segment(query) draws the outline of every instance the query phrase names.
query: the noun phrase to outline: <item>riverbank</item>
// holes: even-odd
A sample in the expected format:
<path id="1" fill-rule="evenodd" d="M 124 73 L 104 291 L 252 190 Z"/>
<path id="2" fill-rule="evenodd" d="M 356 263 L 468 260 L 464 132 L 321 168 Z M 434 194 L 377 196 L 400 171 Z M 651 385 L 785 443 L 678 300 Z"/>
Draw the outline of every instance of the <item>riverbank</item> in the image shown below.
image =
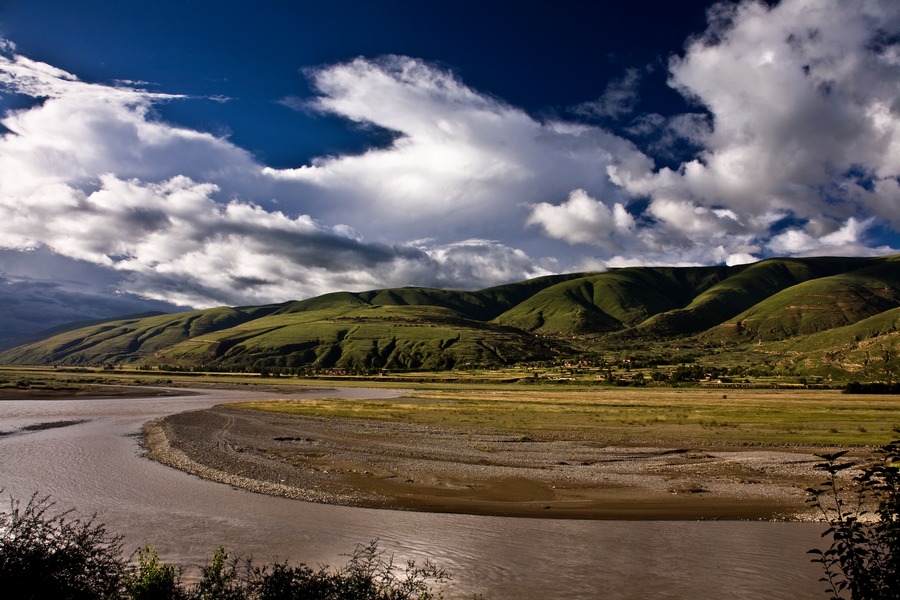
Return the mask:
<path id="1" fill-rule="evenodd" d="M 135 386 L 96 384 L 79 386 L 57 387 L 15 388 L 17 387 L 0 388 L 0 401 L 9 400 L 51 400 L 92 399 L 110 399 L 160 397 L 180 395 L 185 395 L 182 391 L 171 388 L 144 386 Z"/>
<path id="2" fill-rule="evenodd" d="M 174 415 L 147 424 L 144 429 L 144 447 L 149 458 L 198 476 L 256 492 L 322 503 L 379 508 L 520 517 L 651 520 L 811 520 L 804 490 L 822 479 L 815 454 L 834 449 L 790 446 L 718 447 L 663 446 L 655 447 L 606 446 L 592 442 L 468 432 L 440 426 L 345 418 L 338 419 L 290 416 L 222 406 Z"/>

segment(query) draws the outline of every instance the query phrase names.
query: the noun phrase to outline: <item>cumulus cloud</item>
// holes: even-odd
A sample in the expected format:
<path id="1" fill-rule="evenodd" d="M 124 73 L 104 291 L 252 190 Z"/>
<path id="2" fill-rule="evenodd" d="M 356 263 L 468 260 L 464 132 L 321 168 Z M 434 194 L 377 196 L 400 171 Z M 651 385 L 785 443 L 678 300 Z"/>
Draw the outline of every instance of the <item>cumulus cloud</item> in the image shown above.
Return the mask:
<path id="1" fill-rule="evenodd" d="M 332 227 L 302 211 L 336 199 L 335 192 L 278 177 L 243 150 L 222 139 L 157 120 L 152 107 L 157 103 L 184 99 L 179 96 L 83 82 L 74 75 L 20 56 L 0 56 L 0 85 L 8 90 L 41 98 L 39 105 L 7 114 L 2 121 L 10 132 L 0 138 L 0 171 L 16 175 L 0 179 L 0 247 L 23 251 L 44 249 L 118 273 L 121 288 L 148 298 L 194 306 L 280 301 L 336 290 L 417 284 L 482 286 L 543 273 L 524 252 L 493 241 L 437 242 L 424 246 L 405 241 L 369 242 L 357 226 L 339 221 Z M 355 214 L 351 203 L 333 209 L 331 216 L 346 218 Z M 286 211 L 272 209 L 275 203 L 267 194 L 273 194 Z"/>
<path id="2" fill-rule="evenodd" d="M 527 224 L 540 226 L 549 237 L 559 239 L 572 243 L 591 244 L 609 250 L 620 250 L 635 228 L 635 220 L 621 203 L 615 203 L 611 209 L 605 204 L 592 198 L 582 189 L 572 191 L 567 200 L 561 204 L 540 203 L 534 206 Z"/>
<path id="3" fill-rule="evenodd" d="M 30 195 L 58 184 L 81 188 L 89 187 L 102 173 L 114 173 L 123 178 L 137 178 L 147 181 L 159 181 L 181 174 L 196 180 L 226 184 L 233 193 L 248 194 L 259 184 L 259 167 L 248 152 L 212 135 L 155 120 L 153 109 L 154 103 L 183 100 L 184 96 L 82 82 L 76 76 L 51 66 L 16 55 L 9 57 L 0 55 L 0 88 L 41 99 L 39 106 L 7 113 L 1 123 L 10 131 L 1 140 L 0 166 L 4 173 L 15 173 L 16 177 L 4 177 L 2 191 L 7 196 Z"/>
<path id="4" fill-rule="evenodd" d="M 544 274 L 524 252 L 490 241 L 472 240 L 446 245 L 394 245 L 363 243 L 345 226 L 329 228 L 306 216 L 293 217 L 243 202 L 217 203 L 212 197 L 218 190 L 214 184 L 195 182 L 181 175 L 154 185 L 104 174 L 97 190 L 89 194 L 69 193 L 62 206 L 45 204 L 47 212 L 34 220 L 34 206 L 20 206 L 17 214 L 7 205 L 0 213 L 0 218 L 17 230 L 17 237 L 6 242 L 9 247 L 32 240 L 43 240 L 41 246 L 65 256 L 123 272 L 127 289 L 148 298 L 201 307 L 224 299 L 233 304 L 264 303 L 279 299 L 306 297 L 338 289 L 354 289 L 396 285 L 479 286 L 487 282 L 506 281 Z M 80 218 L 72 219 L 73 209 Z"/>
<path id="5" fill-rule="evenodd" d="M 711 10 L 708 30 L 688 44 L 684 56 L 671 59 L 670 85 L 708 110 L 714 123 L 710 131 L 699 130 L 695 137 L 704 144 L 699 157 L 675 170 L 665 168 L 651 172 L 627 172 L 614 165 L 610 172 L 613 180 L 633 194 L 651 198 L 650 210 L 663 222 L 689 235 L 698 228 L 692 219 L 674 218 L 668 207 L 674 198 L 702 207 L 726 207 L 760 239 L 768 237 L 767 215 L 789 215 L 802 221 L 829 223 L 828 227 L 856 236 L 852 243 L 862 248 L 870 215 L 895 227 L 900 223 L 897 180 L 900 175 L 900 106 L 897 94 L 900 77 L 900 48 L 895 39 L 900 26 L 900 5 L 889 0 L 842 2 L 835 0 L 785 0 L 773 7 L 754 1 L 718 5 Z M 833 247 L 827 237 L 788 241 L 796 232 L 773 239 L 767 248 L 776 252 L 812 251 Z"/>
<path id="6" fill-rule="evenodd" d="M 768 249 L 775 254 L 796 256 L 813 255 L 839 255 L 872 256 L 888 254 L 894 251 L 890 248 L 885 246 L 872 248 L 859 242 L 867 228 L 871 226 L 875 218 L 869 218 L 862 222 L 851 216 L 845 224 L 837 229 L 826 234 L 817 233 L 814 226 L 809 225 L 805 228 L 790 228 L 774 236 L 767 244 Z"/>
<path id="7" fill-rule="evenodd" d="M 598 197 L 623 198 L 622 194 L 604 173 L 608 165 L 633 164 L 632 168 L 650 169 L 652 161 L 638 151 L 632 143 L 597 127 L 567 121 L 540 121 L 517 108 L 467 87 L 451 72 L 409 57 L 392 56 L 377 60 L 359 59 L 309 72 L 318 95 L 309 106 L 360 124 L 397 132 L 393 144 L 354 156 L 324 157 L 307 166 L 289 170 L 266 170 L 274 178 L 316 185 L 319 194 L 340 194 L 342 204 L 333 206 L 336 211 L 352 210 L 370 230 L 394 237 L 413 227 L 425 236 L 447 241 L 467 237 L 520 239 L 531 203 L 565 199 L 574 188 L 584 189 Z M 323 215 L 328 215 L 328 206 L 322 206 Z"/>
<path id="8" fill-rule="evenodd" d="M 484 285 L 485 281 L 500 282 L 507 282 L 547 275 L 555 271 L 539 264 L 521 249 L 510 247 L 497 240 L 486 240 L 473 238 L 447 244 L 434 244 L 432 240 L 424 240 L 418 247 L 427 259 L 408 263 L 401 277 L 412 284 L 445 288 L 476 289 Z"/>
<path id="9" fill-rule="evenodd" d="M 674 158 L 674 149 L 685 145 L 697 156 L 675 168 L 650 168 L 638 161 L 611 162 L 606 169 L 611 181 L 629 193 L 632 202 L 608 195 L 612 202 L 546 201 L 535 205 L 528 219 L 548 236 L 574 244 L 589 244 L 614 255 L 601 259 L 604 264 L 631 262 L 743 262 L 775 254 L 853 253 L 867 254 L 892 252 L 892 248 L 872 245 L 869 234 L 875 227 L 900 224 L 900 110 L 896 82 L 900 80 L 900 47 L 895 39 L 900 27 L 900 5 L 880 0 L 852 3 L 835 1 L 786 0 L 773 7 L 751 0 L 712 6 L 707 30 L 688 42 L 684 54 L 670 59 L 670 85 L 703 110 L 679 115 L 641 114 L 622 130 L 658 156 Z M 618 203 L 631 206 L 635 224 L 629 236 L 611 235 L 609 214 Z M 786 220 L 800 224 L 785 232 L 777 225 Z"/>

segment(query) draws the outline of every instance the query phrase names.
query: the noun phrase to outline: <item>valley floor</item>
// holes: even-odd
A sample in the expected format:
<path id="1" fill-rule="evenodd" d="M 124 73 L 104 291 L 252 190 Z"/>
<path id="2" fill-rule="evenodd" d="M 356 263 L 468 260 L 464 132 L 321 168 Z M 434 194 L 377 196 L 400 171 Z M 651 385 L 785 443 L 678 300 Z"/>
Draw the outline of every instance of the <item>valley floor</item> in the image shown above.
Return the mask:
<path id="1" fill-rule="evenodd" d="M 648 520 L 713 519 L 811 520 L 804 489 L 823 480 L 815 454 L 836 449 L 774 445 L 663 445 L 648 447 L 603 444 L 598 441 L 467 431 L 452 427 L 362 419 L 295 416 L 220 406 L 212 409 L 178 414 L 146 425 L 143 440 L 149 458 L 205 478 L 258 492 L 317 502 L 380 508 L 526 517 Z"/>

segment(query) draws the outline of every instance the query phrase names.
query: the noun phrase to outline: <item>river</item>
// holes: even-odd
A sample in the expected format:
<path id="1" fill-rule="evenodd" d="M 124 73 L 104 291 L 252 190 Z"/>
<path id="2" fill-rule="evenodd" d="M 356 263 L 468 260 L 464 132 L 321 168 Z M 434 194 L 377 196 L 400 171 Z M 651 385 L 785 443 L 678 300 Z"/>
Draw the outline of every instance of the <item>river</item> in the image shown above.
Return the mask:
<path id="1" fill-rule="evenodd" d="M 356 546 L 378 538 L 380 547 L 400 561 L 430 559 L 453 574 L 447 598 L 466 598 L 478 593 L 488 600 L 561 598 L 782 599 L 824 598 L 818 566 L 811 564 L 805 551 L 821 545 L 819 524 L 726 521 L 672 522 L 589 521 L 487 517 L 378 510 L 322 505 L 260 495 L 206 481 L 142 458 L 137 436 L 143 423 L 157 417 L 227 402 L 273 396 L 262 392 L 215 390 L 194 395 L 117 399 L 0 401 L 0 432 L 15 432 L 0 436 L 0 484 L 5 502 L 9 496 L 25 500 L 34 492 L 51 495 L 61 508 L 75 507 L 82 516 L 94 514 L 114 532 L 124 535 L 128 550 L 147 544 L 156 547 L 164 560 L 186 565 L 201 565 L 220 544 L 233 554 L 252 555 L 257 563 L 288 559 L 295 563 L 342 565 Z M 340 388 L 307 391 L 301 396 L 385 397 L 399 394 L 390 390 Z M 23 432 L 22 427 L 61 420 L 84 421 L 76 425 Z"/>

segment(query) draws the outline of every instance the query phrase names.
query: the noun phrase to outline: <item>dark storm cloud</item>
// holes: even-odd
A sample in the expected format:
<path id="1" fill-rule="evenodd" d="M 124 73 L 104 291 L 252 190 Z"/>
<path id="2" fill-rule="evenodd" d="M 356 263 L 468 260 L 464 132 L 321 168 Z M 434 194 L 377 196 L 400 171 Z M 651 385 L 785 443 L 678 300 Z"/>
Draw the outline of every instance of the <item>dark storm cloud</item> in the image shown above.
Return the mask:
<path id="1" fill-rule="evenodd" d="M 3 317 L 0 321 L 0 348 L 10 347 L 17 338 L 34 334 L 61 325 L 74 322 L 105 319 L 132 314 L 151 312 L 172 312 L 184 309 L 168 303 L 148 300 L 132 294 L 117 293 L 113 290 L 99 290 L 95 293 L 70 289 L 54 280 L 10 278 L 0 273 L 0 304 L 3 308 Z"/>

